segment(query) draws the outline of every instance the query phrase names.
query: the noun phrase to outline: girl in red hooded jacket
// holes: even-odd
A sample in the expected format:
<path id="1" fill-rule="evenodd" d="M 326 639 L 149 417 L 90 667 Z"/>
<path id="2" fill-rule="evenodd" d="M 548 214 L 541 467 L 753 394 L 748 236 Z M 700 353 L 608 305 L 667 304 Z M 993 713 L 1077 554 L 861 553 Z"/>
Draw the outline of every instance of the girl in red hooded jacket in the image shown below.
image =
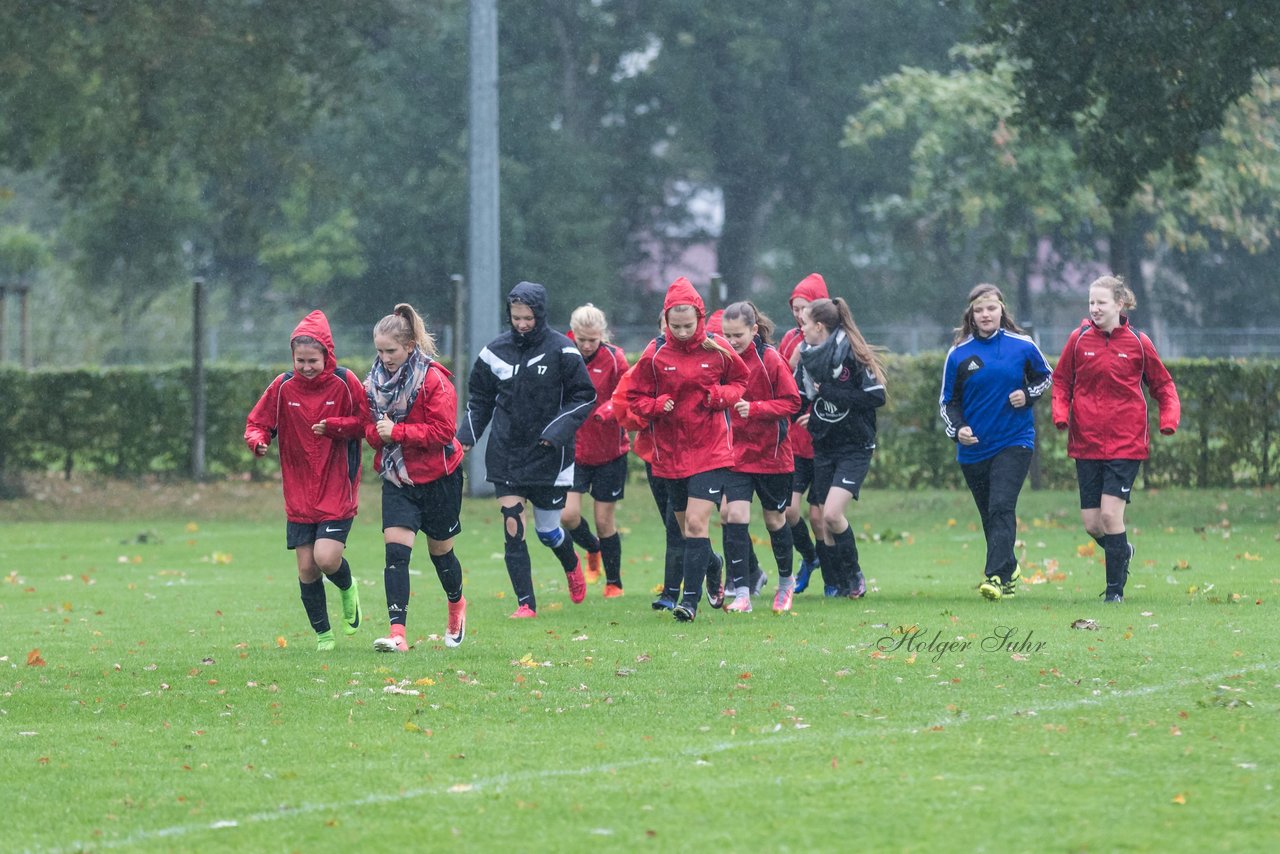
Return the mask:
<path id="1" fill-rule="evenodd" d="M 627 396 L 629 411 L 648 420 L 653 443 L 652 474 L 667 481 L 669 499 L 685 536 L 682 599 L 672 611 L 678 621 L 695 619 L 704 579 L 707 584 L 711 607 L 718 608 L 723 602 L 723 587 L 718 572 L 706 572 L 713 553 L 708 535 L 710 516 L 720 500 L 729 469 L 734 464 L 733 441 L 727 412 L 742 397 L 748 374 L 744 363 L 723 340 L 705 334 L 705 308 L 700 296 L 687 279 L 680 277 L 670 287 L 663 305 L 667 335 L 650 343 L 638 361 Z"/>
<path id="2" fill-rule="evenodd" d="M 1141 387 L 1145 383 L 1158 404 L 1160 432 L 1169 436 L 1177 430 L 1181 406 L 1174 382 L 1147 335 L 1133 329 L 1122 311 L 1136 306 L 1133 294 L 1120 277 L 1104 276 L 1091 283 L 1089 294 L 1089 316 L 1069 337 L 1053 374 L 1052 417 L 1058 430 L 1068 430 L 1068 455 L 1076 461 L 1082 521 L 1087 532 L 1104 548 L 1106 572 L 1105 602 L 1121 603 L 1133 548 L 1127 538 L 1124 515 L 1141 462 L 1149 457 L 1148 411 Z"/>
<path id="3" fill-rule="evenodd" d="M 806 426 L 797 422 L 793 424 L 790 436 L 794 455 L 794 470 L 791 502 L 786 511 L 786 521 L 791 530 L 795 548 L 802 560 L 796 577 L 794 593 L 802 593 L 808 588 L 811 573 L 824 565 L 820 554 L 824 548 L 821 507 L 812 501 L 812 491 L 810 495 L 809 516 L 815 535 L 812 539 L 801 512 L 801 503 L 805 490 L 812 487 L 814 454 L 812 438 Z M 785 332 L 777 347 L 793 373 L 799 368 L 799 351 L 804 339 L 801 329 L 803 311 L 812 301 L 830 298 L 824 277 L 817 273 L 810 273 L 795 286 L 790 297 L 790 306 L 796 325 Z M 828 560 L 827 565 L 834 566 L 834 560 Z M 834 585 L 834 579 L 828 579 L 830 586 Z"/>
<path id="4" fill-rule="evenodd" d="M 462 569 L 453 549 L 454 538 L 461 532 L 460 518 L 463 481 L 461 447 L 455 439 L 457 400 L 450 373 L 435 360 L 436 346 L 421 317 L 412 306 L 403 302 L 374 326 L 373 341 L 377 355 L 363 386 L 370 415 L 358 423 L 352 419 L 331 419 L 320 427 L 341 435 L 361 434 L 377 452 L 374 465 L 382 476 L 382 520 L 385 548 L 384 584 L 390 628 L 388 635 L 373 641 L 376 652 L 407 652 L 406 626 L 411 584 L 408 570 L 418 530 L 426 534 L 429 555 L 447 599 L 446 647 L 458 647 L 465 638 L 466 601 L 463 595 Z"/>
<path id="5" fill-rule="evenodd" d="M 572 537 L 587 553 L 586 581 L 593 584 L 599 580 L 602 566 L 606 577 L 604 598 L 615 598 L 623 595 L 621 575 L 621 544 L 615 521 L 616 503 L 624 498 L 627 473 L 627 453 L 630 447 L 627 433 L 612 415 L 612 395 L 628 366 L 622 351 L 607 341 L 607 319 L 600 309 L 589 303 L 576 309 L 571 314 L 569 335 L 582 355 L 596 393 L 596 407 L 578 429 L 575 442 L 574 484 L 568 491 L 561 517 L 562 524 Z M 582 495 L 588 492 L 592 495 L 596 533 L 582 515 Z"/>
<path id="6" fill-rule="evenodd" d="M 790 611 L 794 586 L 792 575 L 792 535 L 784 514 L 790 503 L 794 460 L 789 434 L 791 418 L 801 407 L 801 399 L 787 362 L 769 342 L 774 324 L 751 302 L 737 302 L 726 307 L 721 324 L 725 338 L 747 366 L 749 374 L 744 395 L 734 406 L 732 424 L 735 460 L 725 487 L 724 550 L 731 580 L 727 585 L 735 597 L 725 610 L 732 612 L 751 612 L 749 574 L 751 543 L 748 527 L 753 493 L 759 496 L 779 575 L 774 612 Z"/>
<path id="7" fill-rule="evenodd" d="M 333 650 L 336 642 L 329 623 L 323 580 L 326 576 L 341 593 L 345 634 L 351 635 L 359 628 L 361 617 L 358 590 L 344 556 L 345 542 L 357 511 L 361 455 L 359 441 L 336 441 L 317 432 L 314 427 L 329 417 L 365 418 L 367 411 L 363 389 L 354 374 L 337 366 L 329 324 L 324 314 L 316 309 L 296 326 L 290 340 L 293 370 L 275 377 L 248 415 L 243 439 L 256 456 L 265 456 L 273 438 L 278 439 L 286 518 L 286 545 L 296 556 L 301 599 L 321 651 Z"/>

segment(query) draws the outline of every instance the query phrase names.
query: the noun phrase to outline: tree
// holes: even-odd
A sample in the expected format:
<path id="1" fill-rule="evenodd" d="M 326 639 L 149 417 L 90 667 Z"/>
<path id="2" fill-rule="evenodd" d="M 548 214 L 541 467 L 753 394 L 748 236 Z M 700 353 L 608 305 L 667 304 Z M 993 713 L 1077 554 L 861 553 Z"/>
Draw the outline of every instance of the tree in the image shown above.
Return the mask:
<path id="1" fill-rule="evenodd" d="M 914 303 L 937 316 L 954 309 L 956 291 L 990 278 L 1015 289 L 1017 314 L 1026 322 L 1034 318 L 1029 277 L 1036 269 L 1039 242 L 1052 235 L 1060 248 L 1073 247 L 1077 260 L 1095 251 L 1088 239 L 1094 228 L 1108 225 L 1097 195 L 1089 184 L 1079 181 L 1072 147 L 1060 137 L 1023 131 L 1013 122 L 1017 101 L 1014 86 L 1014 65 L 987 50 L 960 46 L 952 54 L 963 60 L 982 59 L 981 68 L 968 64 L 945 73 L 907 67 L 863 89 L 867 105 L 847 121 L 844 141 L 862 152 L 888 137 L 906 138 L 909 149 L 910 174 L 905 192 L 881 195 L 868 203 L 868 210 L 881 221 L 905 221 L 931 245 L 944 248 L 955 276 L 940 289 L 908 284 Z"/>
<path id="2" fill-rule="evenodd" d="M 391 0 L 374 0 L 358 7 L 336 0 L 297 5 L 233 0 L 173 0 L 161 4 L 106 0 L 90 5 L 61 0 L 19 0 L 0 8 L 0 159 L 18 169 L 48 169 L 71 206 L 83 280 L 116 287 L 122 309 L 144 303 L 182 274 L 184 241 L 199 243 L 236 287 L 248 288 L 256 262 L 257 242 L 276 200 L 268 188 L 281 187 L 299 165 L 292 155 L 302 133 L 318 114 L 339 107 L 355 58 L 394 19 Z"/>
<path id="3" fill-rule="evenodd" d="M 1280 65 L 1280 4 L 1272 0 L 1244 3 L 1233 0 L 1060 0 L 979 0 L 976 6 L 984 22 L 986 36 L 1019 64 L 1016 79 L 1022 124 L 1073 135 L 1083 164 L 1098 174 L 1101 193 L 1112 214 L 1111 263 L 1143 295 L 1138 238 L 1145 224 L 1130 202 L 1143 180 L 1166 165 L 1184 186 L 1195 182 L 1198 152 L 1205 135 L 1219 127 L 1226 109 L 1251 89 L 1258 71 Z"/>

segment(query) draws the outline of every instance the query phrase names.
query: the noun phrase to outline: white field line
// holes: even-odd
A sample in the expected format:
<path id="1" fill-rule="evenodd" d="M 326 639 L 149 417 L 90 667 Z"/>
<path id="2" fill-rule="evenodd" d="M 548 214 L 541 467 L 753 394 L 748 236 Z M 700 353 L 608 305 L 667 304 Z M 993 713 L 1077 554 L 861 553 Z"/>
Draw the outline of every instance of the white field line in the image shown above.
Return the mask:
<path id="1" fill-rule="evenodd" d="M 307 803 L 220 820 L 170 826 L 153 830 L 140 830 L 115 839 L 101 838 L 86 842 L 73 842 L 63 847 L 27 850 L 58 854 L 101 849 L 111 849 L 182 837 L 195 833 L 222 830 L 317 813 L 415 800 L 423 797 L 501 789 L 517 783 L 572 777 L 588 777 L 616 770 L 670 762 L 669 754 L 579 768 L 551 768 L 480 778 L 444 786 L 422 787 L 383 793 L 373 793 L 351 800 L 327 803 Z M 1031 707 L 1022 706 L 991 714 L 949 718 L 922 725 L 876 730 L 875 735 L 910 735 L 939 726 L 950 728 L 977 721 L 986 721 L 1009 716 L 1058 712 L 1098 705 L 1111 701 L 1150 695 L 1209 682 L 1217 682 L 1255 672 L 1274 669 L 1273 665 L 1261 663 L 1255 665 L 1181 680 Z M 701 746 L 681 751 L 681 756 L 694 757 L 748 747 L 790 743 L 818 734 L 829 740 L 833 734 L 829 732 L 790 731 L 785 733 Z M 867 729 L 834 733 L 835 737 L 868 735 Z"/>

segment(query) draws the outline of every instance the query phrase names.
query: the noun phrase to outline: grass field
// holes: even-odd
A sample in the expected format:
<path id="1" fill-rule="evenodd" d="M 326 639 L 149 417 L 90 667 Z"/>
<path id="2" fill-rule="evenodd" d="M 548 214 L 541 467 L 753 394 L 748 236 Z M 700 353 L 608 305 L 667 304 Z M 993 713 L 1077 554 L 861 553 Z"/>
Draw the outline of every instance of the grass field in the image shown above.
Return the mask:
<path id="1" fill-rule="evenodd" d="M 370 642 L 385 630 L 376 490 L 369 490 L 347 550 L 365 603 L 366 627 L 329 654 L 317 654 L 300 603 L 276 485 L 243 483 L 184 487 L 36 481 L 29 497 L 0 506 L 0 797 L 5 805 L 3 850 L 306 851 L 335 850 L 1205 851 L 1273 849 L 1280 836 L 1280 670 L 1274 654 L 1280 620 L 1280 497 L 1272 492 L 1140 492 L 1129 514 L 1137 554 L 1125 604 L 1103 606 L 1100 554 L 1091 554 L 1070 494 L 1025 492 L 1020 506 L 1028 583 L 1014 600 L 988 603 L 975 592 L 983 548 L 967 493 L 866 493 L 853 518 L 872 591 L 863 602 L 825 600 L 811 588 L 787 617 L 770 613 L 772 583 L 752 615 L 704 612 L 689 626 L 648 607 L 661 572 L 661 533 L 643 483 L 623 505 L 625 599 L 605 601 L 594 586 L 585 605 L 572 606 L 550 552 L 532 543 L 540 609 L 537 621 L 508 621 L 514 606 L 502 562 L 499 518 L 493 501 L 468 502 L 459 547 L 470 605 L 466 644 L 453 651 L 443 647 L 444 600 L 423 548 L 416 555 L 408 655 L 375 655 Z"/>

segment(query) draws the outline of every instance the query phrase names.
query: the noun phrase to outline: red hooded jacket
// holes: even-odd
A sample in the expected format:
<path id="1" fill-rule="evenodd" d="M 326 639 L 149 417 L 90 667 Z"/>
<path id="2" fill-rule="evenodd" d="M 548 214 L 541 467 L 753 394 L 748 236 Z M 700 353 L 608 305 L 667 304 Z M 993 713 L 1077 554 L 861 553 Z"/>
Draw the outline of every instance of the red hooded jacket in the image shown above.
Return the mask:
<path id="1" fill-rule="evenodd" d="M 1108 335 L 1087 318 L 1070 334 L 1053 374 L 1052 419 L 1058 429 L 1068 429 L 1068 456 L 1074 459 L 1101 460 L 1143 460 L 1149 457 L 1148 407 L 1141 386 L 1145 382 L 1159 408 L 1159 430 L 1172 435 L 1180 421 L 1180 401 L 1173 381 L 1148 336 L 1131 328 L 1127 317 L 1121 315 L 1120 324 Z"/>
<path id="2" fill-rule="evenodd" d="M 610 417 L 614 418 L 624 430 L 636 431 L 633 449 L 638 456 L 647 463 L 652 463 L 654 447 L 652 433 L 646 429 L 649 425 L 648 420 L 636 416 L 630 409 L 627 403 L 627 396 L 637 367 L 631 366 L 619 380 L 608 404 Z"/>
<path id="3" fill-rule="evenodd" d="M 733 409 L 731 417 L 735 457 L 734 471 L 753 474 L 786 474 L 794 471 L 794 456 L 789 434 L 792 427 L 791 418 L 801 407 L 801 397 L 791 370 L 778 350 L 756 338 L 741 355 L 750 375 L 742 399 L 750 402 L 747 418 L 743 418 Z"/>
<path id="4" fill-rule="evenodd" d="M 728 409 L 742 397 L 748 376 L 746 366 L 723 338 L 708 338 L 705 329 L 705 308 L 700 296 L 688 280 L 681 276 L 671 284 L 664 302 L 664 314 L 679 305 L 694 306 L 698 323 L 691 338 L 681 341 L 668 334 L 650 343 L 637 363 L 626 399 L 631 414 L 651 421 L 645 430 L 650 431 L 654 449 L 651 463 L 655 475 L 674 480 L 734 464 L 733 442 Z M 670 412 L 663 411 L 668 400 L 675 404 Z M 716 347 L 703 344 L 714 340 Z"/>
<path id="5" fill-rule="evenodd" d="M 613 416 L 612 396 L 622 377 L 629 368 L 622 350 L 603 341 L 590 358 L 586 359 L 586 368 L 596 392 L 597 407 L 577 431 L 575 445 L 575 464 L 598 467 L 628 453 L 630 444 L 626 431 Z"/>
<path id="6" fill-rule="evenodd" d="M 798 297 L 810 302 L 822 298 L 830 298 L 824 278 L 819 274 L 813 272 L 800 281 L 794 288 L 790 298 L 792 304 Z M 790 437 L 794 456 L 811 460 L 814 456 L 814 451 L 811 434 L 803 425 L 793 423 Z M 798 325 L 787 330 L 778 345 L 778 350 L 793 372 L 796 367 L 792 357 L 803 341 L 803 336 Z"/>
<path id="7" fill-rule="evenodd" d="M 464 452 L 456 437 L 458 403 L 451 372 L 434 359 L 428 367 L 420 389 L 404 420 L 392 426 L 391 440 L 401 445 L 406 469 L 412 482 L 419 485 L 429 483 L 454 472 L 463 460 Z M 362 435 L 375 450 L 375 468 L 381 472 L 383 442 L 372 419 L 372 412 L 368 406 L 366 389 L 366 417 L 358 426 L 357 435 Z M 352 432 L 349 424 L 329 422 L 327 428 L 346 436 Z"/>
<path id="8" fill-rule="evenodd" d="M 329 324 L 324 314 L 317 309 L 306 316 L 297 326 L 290 337 L 309 336 L 322 344 L 324 352 L 323 372 L 311 379 L 291 371 L 275 378 L 248 415 L 244 438 L 250 449 L 278 438 L 286 518 L 290 521 L 307 524 L 351 518 L 357 513 L 361 445 L 314 434 L 311 426 L 324 419 L 350 417 L 369 420 L 368 408 L 363 385 L 352 372 L 338 369 Z"/>

